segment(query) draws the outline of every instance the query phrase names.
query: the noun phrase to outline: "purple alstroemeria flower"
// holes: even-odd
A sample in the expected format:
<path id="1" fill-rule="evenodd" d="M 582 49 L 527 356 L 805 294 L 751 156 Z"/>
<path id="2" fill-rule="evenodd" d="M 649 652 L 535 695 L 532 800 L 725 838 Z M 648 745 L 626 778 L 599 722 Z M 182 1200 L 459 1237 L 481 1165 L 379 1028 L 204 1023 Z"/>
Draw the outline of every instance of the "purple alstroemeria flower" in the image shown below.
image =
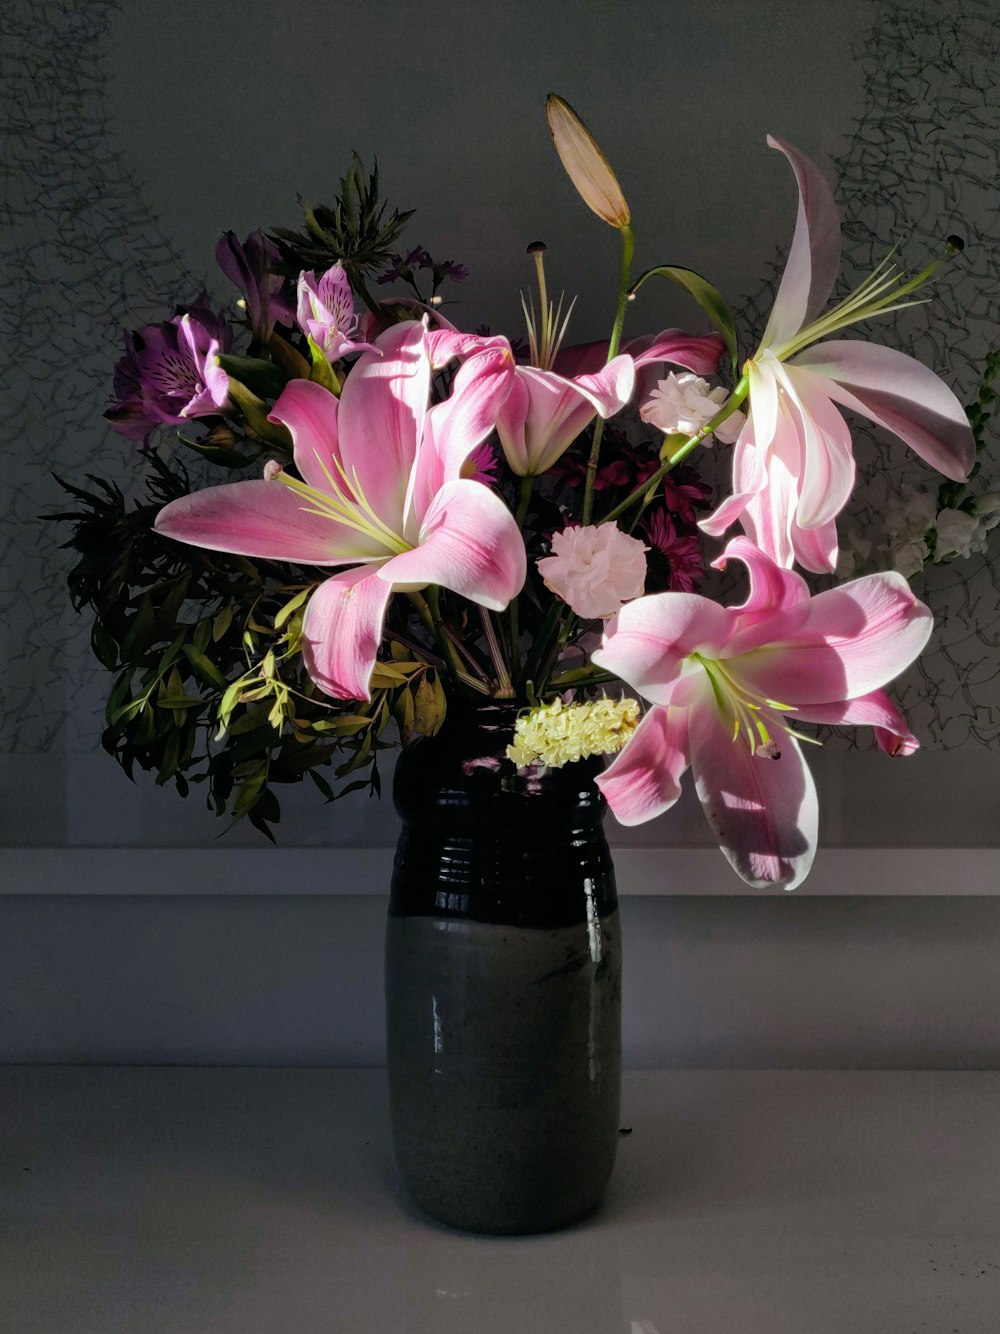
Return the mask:
<path id="1" fill-rule="evenodd" d="M 294 306 L 284 291 L 285 280 L 280 272 L 281 256 L 275 244 L 258 229 L 241 242 L 231 229 L 219 241 L 216 248 L 216 260 L 222 271 L 243 294 L 253 340 L 260 343 L 267 343 L 275 323 L 292 326 L 294 322 Z"/>
<path id="2" fill-rule="evenodd" d="M 314 272 L 302 272 L 298 280 L 296 321 L 299 327 L 323 352 L 331 363 L 349 354 L 364 352 L 379 352 L 373 344 L 356 339 L 359 321 L 355 311 L 352 291 L 341 261 L 337 262 L 318 279 Z"/>
<path id="3" fill-rule="evenodd" d="M 404 255 L 396 253 L 390 254 L 391 267 L 376 280 L 379 285 L 385 285 L 398 280 L 413 282 L 413 270 L 418 269 L 428 269 L 433 267 L 433 259 L 425 248 L 419 246 Z"/>
<path id="4" fill-rule="evenodd" d="M 204 291 L 190 307 L 180 309 L 173 319 L 125 335 L 125 355 L 115 366 L 113 384 L 117 400 L 105 414 L 114 429 L 132 440 L 145 440 L 159 425 L 179 425 L 190 418 L 214 415 L 227 405 L 229 381 L 216 358 L 231 345 L 231 332 L 223 316 L 213 312 Z"/>

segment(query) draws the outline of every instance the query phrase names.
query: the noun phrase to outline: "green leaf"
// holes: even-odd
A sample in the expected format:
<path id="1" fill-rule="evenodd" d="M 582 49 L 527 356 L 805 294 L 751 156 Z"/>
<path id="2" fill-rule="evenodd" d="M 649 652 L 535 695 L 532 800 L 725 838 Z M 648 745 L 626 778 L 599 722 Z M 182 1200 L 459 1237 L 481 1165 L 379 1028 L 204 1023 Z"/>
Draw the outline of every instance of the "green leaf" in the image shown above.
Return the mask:
<path id="1" fill-rule="evenodd" d="M 308 776 L 314 783 L 325 799 L 329 803 L 336 800 L 336 794 L 327 780 L 321 775 L 316 772 L 314 768 L 311 768 L 306 771 Z"/>
<path id="2" fill-rule="evenodd" d="M 225 691 L 227 687 L 227 680 L 215 664 L 192 644 L 186 643 L 183 647 L 184 655 L 194 671 L 202 680 L 216 688 Z M 202 622 L 206 627 L 208 622 Z"/>
<path id="3" fill-rule="evenodd" d="M 250 429 L 262 439 L 279 444 L 290 454 L 292 450 L 292 438 L 286 427 L 269 421 L 267 404 L 244 385 L 237 378 L 229 377 L 229 395 L 240 411 Z"/>
<path id="4" fill-rule="evenodd" d="M 153 675 L 162 674 L 166 669 L 174 660 L 181 649 L 185 642 L 185 635 L 183 631 L 171 643 L 161 656 L 157 665 L 156 671 Z"/>
<path id="5" fill-rule="evenodd" d="M 715 287 L 695 271 L 679 266 L 658 266 L 645 271 L 630 288 L 630 294 L 634 295 L 649 277 L 660 276 L 680 287 L 691 295 L 723 337 L 735 373 L 738 366 L 738 354 L 735 322 L 727 303 Z"/>
<path id="6" fill-rule="evenodd" d="M 95 620 L 91 633 L 91 643 L 92 649 L 99 662 L 105 667 L 111 670 L 116 670 L 118 666 L 118 646 L 114 638 L 108 630 L 99 620 Z"/>
<path id="7" fill-rule="evenodd" d="M 275 616 L 274 621 L 275 630 L 281 630 L 291 617 L 306 601 L 315 589 L 316 585 L 312 585 L 302 590 L 285 603 Z"/>
<path id="8" fill-rule="evenodd" d="M 339 717 L 314 721 L 311 725 L 314 731 L 321 734 L 330 733 L 341 735 L 352 735 L 371 725 L 373 719 L 359 715 L 343 715 Z"/>
<path id="9" fill-rule="evenodd" d="M 218 362 L 227 375 L 235 378 L 262 399 L 276 399 L 286 386 L 289 378 L 282 368 L 270 361 L 260 358 L 230 354 L 219 354 Z"/>
<path id="10" fill-rule="evenodd" d="M 225 636 L 233 620 L 234 609 L 232 604 L 227 604 L 217 613 L 212 623 L 212 640 L 217 643 Z"/>
<path id="11" fill-rule="evenodd" d="M 178 438 L 182 444 L 191 449 L 207 461 L 217 466 L 228 468 L 243 468 L 258 460 L 258 454 L 241 454 L 234 450 L 227 449 L 179 435 Z"/>
<path id="12" fill-rule="evenodd" d="M 140 600 L 136 612 L 129 622 L 129 629 L 121 644 L 121 657 L 123 661 L 135 662 L 149 646 L 155 623 L 155 618 L 149 595 L 145 593 Z"/>
<path id="13" fill-rule="evenodd" d="M 341 390 L 341 384 L 323 349 L 310 336 L 308 340 L 312 361 L 309 377 L 311 381 L 318 384 L 329 392 L 339 397 Z"/>

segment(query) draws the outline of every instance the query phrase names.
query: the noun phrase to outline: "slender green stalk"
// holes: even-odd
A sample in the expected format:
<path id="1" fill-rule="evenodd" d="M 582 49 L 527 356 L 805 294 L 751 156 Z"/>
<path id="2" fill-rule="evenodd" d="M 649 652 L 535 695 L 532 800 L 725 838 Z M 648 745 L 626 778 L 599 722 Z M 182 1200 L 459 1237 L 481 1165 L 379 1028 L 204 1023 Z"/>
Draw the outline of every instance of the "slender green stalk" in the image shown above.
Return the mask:
<path id="1" fill-rule="evenodd" d="M 693 435 L 689 437 L 655 473 L 636 488 L 604 517 L 601 522 L 612 521 L 641 499 L 665 477 L 667 473 L 692 452 L 700 442 L 710 434 L 744 402 L 749 392 L 749 380 L 746 372 L 734 389 L 732 395 L 721 410 Z"/>
<path id="2" fill-rule="evenodd" d="M 548 684 L 552 688 L 571 687 L 580 685 L 599 684 L 614 681 L 618 679 L 614 674 L 591 665 L 570 669 L 551 678 Z"/>
<path id="3" fill-rule="evenodd" d="M 519 597 L 515 595 L 510 602 L 509 611 L 510 653 L 511 666 L 516 675 L 520 665 Z M 525 476 L 520 479 L 520 490 L 515 518 L 518 529 L 523 534 L 523 526 L 530 500 L 534 483 L 534 476 Z"/>
<path id="4" fill-rule="evenodd" d="M 608 363 L 618 354 L 631 278 L 631 270 L 634 251 L 634 234 L 631 225 L 627 223 L 619 228 L 622 242 L 622 251 L 618 303 L 607 356 Z M 598 416 L 595 423 L 590 454 L 587 465 L 582 516 L 583 525 L 590 524 L 593 506 L 593 495 L 604 425 L 604 419 Z"/>
<path id="5" fill-rule="evenodd" d="M 426 599 L 418 592 L 411 591 L 406 595 L 416 610 L 421 620 L 433 637 L 457 682 L 483 694 L 489 694 L 489 689 L 485 682 L 477 680 L 463 666 L 455 646 L 446 632 L 440 610 L 439 591 L 436 586 L 430 586 Z"/>
<path id="6" fill-rule="evenodd" d="M 488 610 L 481 607 L 480 612 L 484 634 L 497 678 L 497 698 L 514 698 L 515 692 L 497 632 L 493 622 L 493 614 Z"/>
<path id="7" fill-rule="evenodd" d="M 546 657 L 553 636 L 558 634 L 562 612 L 565 605 L 554 597 L 536 637 L 533 654 L 529 660 L 525 675 L 525 681 L 535 681 Z"/>

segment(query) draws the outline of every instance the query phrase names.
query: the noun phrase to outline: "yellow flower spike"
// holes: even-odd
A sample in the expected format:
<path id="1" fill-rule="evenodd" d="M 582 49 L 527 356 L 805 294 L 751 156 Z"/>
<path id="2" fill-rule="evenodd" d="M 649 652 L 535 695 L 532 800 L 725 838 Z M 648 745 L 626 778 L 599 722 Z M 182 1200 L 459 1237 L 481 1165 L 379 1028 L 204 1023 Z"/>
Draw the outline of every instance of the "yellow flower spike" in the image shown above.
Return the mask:
<path id="1" fill-rule="evenodd" d="M 634 698 L 613 699 L 605 698 L 566 706 L 559 697 L 547 704 L 538 707 L 516 719 L 514 742 L 508 748 L 506 756 L 521 768 L 536 762 L 554 768 L 595 755 L 617 753 L 629 738 L 640 720 L 640 706 Z"/>
<path id="2" fill-rule="evenodd" d="M 606 223 L 620 229 L 631 225 L 630 209 L 616 177 L 605 156 L 585 125 L 569 104 L 555 93 L 549 93 L 546 103 L 547 119 L 556 150 L 567 173 L 584 202 Z"/>

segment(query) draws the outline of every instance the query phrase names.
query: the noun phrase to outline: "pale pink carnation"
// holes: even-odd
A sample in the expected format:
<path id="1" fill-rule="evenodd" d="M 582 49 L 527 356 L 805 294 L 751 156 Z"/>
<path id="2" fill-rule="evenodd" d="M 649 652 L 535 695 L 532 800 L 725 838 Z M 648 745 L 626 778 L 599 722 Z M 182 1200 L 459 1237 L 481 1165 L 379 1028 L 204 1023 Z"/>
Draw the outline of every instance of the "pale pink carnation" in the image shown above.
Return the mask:
<path id="1" fill-rule="evenodd" d="M 614 616 L 625 602 L 643 594 L 646 575 L 646 545 L 622 532 L 613 522 L 607 524 L 569 527 L 553 535 L 550 556 L 537 560 L 537 566 L 547 587 L 568 604 L 577 615 L 586 620 Z"/>

